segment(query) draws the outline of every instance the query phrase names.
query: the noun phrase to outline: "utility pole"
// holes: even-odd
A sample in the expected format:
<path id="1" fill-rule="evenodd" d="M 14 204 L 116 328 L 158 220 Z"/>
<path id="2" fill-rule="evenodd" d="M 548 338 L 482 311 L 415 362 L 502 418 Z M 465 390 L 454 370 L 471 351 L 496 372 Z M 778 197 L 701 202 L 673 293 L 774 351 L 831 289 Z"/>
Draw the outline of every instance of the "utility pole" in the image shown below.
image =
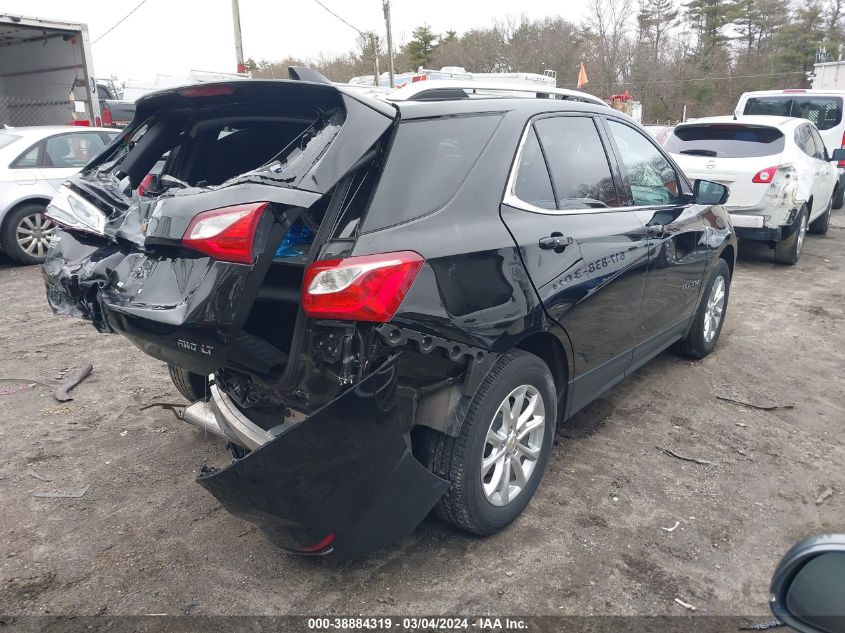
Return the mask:
<path id="1" fill-rule="evenodd" d="M 370 35 L 371 46 L 373 54 L 374 64 L 374 85 L 379 86 L 380 73 L 379 64 L 379 49 L 378 36 L 374 33 L 371 32 Z"/>
<path id="2" fill-rule="evenodd" d="M 245 73 L 246 69 L 244 61 L 241 30 L 239 6 L 239 0 L 232 0 L 232 8 L 234 32 L 236 53 L 237 69 L 237 73 Z"/>
<path id="3" fill-rule="evenodd" d="M 386 24 L 387 50 L 389 62 L 389 66 L 388 70 L 389 74 L 389 84 L 391 88 L 395 88 L 394 71 L 394 61 L 393 48 L 392 29 L 390 13 L 390 0 L 383 0 L 383 11 Z"/>

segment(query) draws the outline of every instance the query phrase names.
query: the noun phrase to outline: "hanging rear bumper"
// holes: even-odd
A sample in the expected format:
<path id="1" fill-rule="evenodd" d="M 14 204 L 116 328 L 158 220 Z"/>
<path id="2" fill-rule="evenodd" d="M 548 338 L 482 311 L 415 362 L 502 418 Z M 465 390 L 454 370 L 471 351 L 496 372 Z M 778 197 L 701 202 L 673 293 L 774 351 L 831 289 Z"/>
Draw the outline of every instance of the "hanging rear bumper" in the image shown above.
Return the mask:
<path id="1" fill-rule="evenodd" d="M 332 554 L 345 558 L 363 555 L 398 541 L 412 532 L 446 491 L 448 482 L 434 475 L 419 463 L 412 454 L 407 439 L 407 420 L 396 397 L 396 361 L 396 356 L 355 386 L 302 422 L 280 427 L 269 432 L 273 437 L 245 456 L 221 470 L 205 468 L 196 480 L 233 514 L 260 527 L 272 542 L 287 550 L 312 554 Z"/>

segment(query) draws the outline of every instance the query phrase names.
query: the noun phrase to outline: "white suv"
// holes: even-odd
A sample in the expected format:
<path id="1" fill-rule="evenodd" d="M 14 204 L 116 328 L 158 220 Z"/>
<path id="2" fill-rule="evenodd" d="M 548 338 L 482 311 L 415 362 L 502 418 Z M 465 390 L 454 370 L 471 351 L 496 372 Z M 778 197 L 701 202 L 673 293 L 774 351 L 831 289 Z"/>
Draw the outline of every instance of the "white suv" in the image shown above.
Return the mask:
<path id="1" fill-rule="evenodd" d="M 782 90 L 757 91 L 742 93 L 735 110 L 735 115 L 760 115 L 784 117 L 797 117 L 809 120 L 816 126 L 830 157 L 835 149 L 845 148 L 845 118 L 843 114 L 843 101 L 845 97 L 845 90 L 828 90 L 786 89 Z M 845 198 L 845 161 L 839 161 L 839 187 L 837 197 L 834 201 L 834 209 L 842 208 Z"/>
<path id="2" fill-rule="evenodd" d="M 691 180 L 701 179 L 719 182 L 730 187 L 730 196 L 725 204 L 737 233 L 740 238 L 767 241 L 774 247 L 776 261 L 792 265 L 798 260 L 807 228 L 814 233 L 827 233 L 833 200 L 840 192 L 837 169 L 832 162 L 815 126 L 805 119 L 764 116 L 703 118 L 676 126 L 664 146 Z"/>

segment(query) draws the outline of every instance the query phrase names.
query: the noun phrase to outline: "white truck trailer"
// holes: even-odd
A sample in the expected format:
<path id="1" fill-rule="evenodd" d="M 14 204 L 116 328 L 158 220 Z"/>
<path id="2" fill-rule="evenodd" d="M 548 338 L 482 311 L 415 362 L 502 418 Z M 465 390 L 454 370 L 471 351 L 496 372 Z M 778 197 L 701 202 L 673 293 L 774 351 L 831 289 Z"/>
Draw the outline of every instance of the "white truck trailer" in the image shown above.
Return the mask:
<path id="1" fill-rule="evenodd" d="M 99 123 L 100 111 L 95 86 L 87 25 L 0 13 L 0 126 L 55 125 L 95 125 Z"/>

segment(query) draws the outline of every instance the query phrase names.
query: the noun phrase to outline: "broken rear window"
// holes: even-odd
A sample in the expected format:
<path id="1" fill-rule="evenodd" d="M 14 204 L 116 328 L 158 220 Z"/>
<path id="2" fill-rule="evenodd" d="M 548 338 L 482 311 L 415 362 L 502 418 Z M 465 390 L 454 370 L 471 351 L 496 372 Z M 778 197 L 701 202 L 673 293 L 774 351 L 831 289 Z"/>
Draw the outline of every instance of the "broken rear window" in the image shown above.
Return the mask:
<path id="1" fill-rule="evenodd" d="M 139 127 L 108 162 L 101 166 L 100 172 L 110 172 L 120 179 L 128 178 L 128 185 L 135 189 L 147 175 L 161 176 L 156 194 L 169 187 L 210 187 L 247 181 L 253 181 L 295 187 L 317 162 L 338 132 L 344 121 L 344 112 L 339 108 L 328 111 L 288 113 L 255 108 L 241 109 L 231 107 L 194 110 L 178 110 L 162 113 Z"/>

